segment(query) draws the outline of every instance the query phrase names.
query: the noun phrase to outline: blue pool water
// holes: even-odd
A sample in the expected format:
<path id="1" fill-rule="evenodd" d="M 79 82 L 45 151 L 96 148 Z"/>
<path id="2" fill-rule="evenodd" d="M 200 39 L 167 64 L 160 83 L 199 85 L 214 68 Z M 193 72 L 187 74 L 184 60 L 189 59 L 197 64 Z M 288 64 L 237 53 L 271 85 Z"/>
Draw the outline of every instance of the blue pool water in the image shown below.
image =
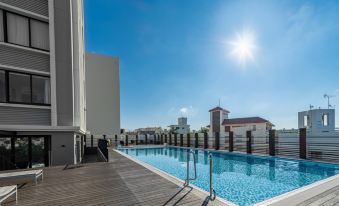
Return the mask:
<path id="1" fill-rule="evenodd" d="M 241 206 L 251 205 L 312 183 L 334 175 L 339 173 L 339 165 L 318 163 L 319 162 L 291 160 L 273 157 L 266 157 L 234 153 L 222 152 L 211 152 L 213 156 L 213 186 L 218 196 Z M 171 147 L 166 148 L 128 149 L 118 149 L 121 151 L 135 158 L 153 166 L 182 180 L 186 180 L 186 169 L 187 149 Z M 190 183 L 209 192 L 209 167 L 208 156 L 209 152 L 202 150 L 194 150 L 197 158 L 197 179 Z M 193 168 L 193 162 L 191 157 L 191 161 L 190 168 Z M 193 177 L 193 169 L 191 169 L 191 177 Z"/>

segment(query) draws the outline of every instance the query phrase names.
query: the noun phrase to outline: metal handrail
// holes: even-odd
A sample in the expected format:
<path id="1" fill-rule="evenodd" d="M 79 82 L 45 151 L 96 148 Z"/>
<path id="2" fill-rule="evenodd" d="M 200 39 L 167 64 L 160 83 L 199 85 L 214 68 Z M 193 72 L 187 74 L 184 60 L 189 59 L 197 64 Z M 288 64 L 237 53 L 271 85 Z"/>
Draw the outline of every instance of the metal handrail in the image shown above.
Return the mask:
<path id="1" fill-rule="evenodd" d="M 212 155 L 210 152 L 209 157 L 209 170 L 210 176 L 209 174 L 210 186 L 210 194 L 209 198 L 212 202 L 213 201 L 216 199 L 216 193 L 214 189 L 213 190 L 212 175 L 212 162 L 213 164 L 212 159 Z"/>
<path id="2" fill-rule="evenodd" d="M 197 176 L 196 167 L 196 156 L 193 150 L 191 148 L 191 150 L 187 152 L 187 172 L 186 179 L 184 185 L 184 186 L 188 186 L 189 185 L 189 181 L 196 180 Z M 194 155 L 193 156 L 194 170 L 194 178 L 190 178 L 189 173 L 189 168 L 190 158 L 190 154 Z"/>

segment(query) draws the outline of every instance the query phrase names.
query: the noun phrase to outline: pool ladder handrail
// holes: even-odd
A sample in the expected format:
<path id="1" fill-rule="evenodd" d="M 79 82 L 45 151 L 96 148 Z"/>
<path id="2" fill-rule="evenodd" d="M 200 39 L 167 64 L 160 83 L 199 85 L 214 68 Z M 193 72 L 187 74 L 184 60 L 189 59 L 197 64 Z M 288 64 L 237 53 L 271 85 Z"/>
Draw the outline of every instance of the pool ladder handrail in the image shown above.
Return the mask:
<path id="1" fill-rule="evenodd" d="M 196 156 L 193 150 L 191 148 L 190 151 L 187 152 L 187 172 L 186 179 L 184 185 L 184 186 L 188 186 L 190 181 L 195 180 L 196 180 L 197 176 L 196 167 Z M 189 166 L 191 153 L 193 155 L 194 171 L 194 178 L 190 178 L 189 175 L 190 168 Z"/>
<path id="2" fill-rule="evenodd" d="M 214 189 L 213 190 L 212 175 L 213 168 L 212 165 L 213 161 L 212 160 L 212 154 L 210 153 L 208 157 L 209 159 L 209 175 L 210 187 L 209 186 L 210 193 L 209 198 L 212 202 L 213 201 L 216 199 L 216 193 Z"/>

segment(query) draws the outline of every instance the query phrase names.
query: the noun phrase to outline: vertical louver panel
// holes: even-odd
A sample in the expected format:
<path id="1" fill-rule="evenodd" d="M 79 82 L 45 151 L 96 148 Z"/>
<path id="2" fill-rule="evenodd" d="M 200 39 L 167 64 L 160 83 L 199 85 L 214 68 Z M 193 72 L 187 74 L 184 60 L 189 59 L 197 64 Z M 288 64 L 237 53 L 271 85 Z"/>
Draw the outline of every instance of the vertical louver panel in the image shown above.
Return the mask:
<path id="1" fill-rule="evenodd" d="M 0 64 L 3 65 L 18 67 L 22 68 L 35 70 L 38 71 L 49 72 L 50 62 L 49 55 L 32 51 L 24 50 L 24 49 L 9 47 L 11 46 L 0 45 Z"/>
<path id="2" fill-rule="evenodd" d="M 25 108 L 0 106 L 0 125 L 51 125 L 51 113 L 50 109 Z"/>
<path id="3" fill-rule="evenodd" d="M 40 15 L 47 16 L 48 16 L 48 0 L 0 0 L 0 2 L 7 4 L 11 6 L 17 7 Z"/>

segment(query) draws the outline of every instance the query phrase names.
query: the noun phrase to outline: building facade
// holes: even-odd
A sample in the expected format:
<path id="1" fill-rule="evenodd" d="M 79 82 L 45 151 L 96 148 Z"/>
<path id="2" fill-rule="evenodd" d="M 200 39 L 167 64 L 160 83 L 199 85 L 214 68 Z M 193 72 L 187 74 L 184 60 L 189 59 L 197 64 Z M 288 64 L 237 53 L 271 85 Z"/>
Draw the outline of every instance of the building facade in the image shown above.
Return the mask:
<path id="1" fill-rule="evenodd" d="M 305 128 L 310 132 L 313 134 L 319 135 L 324 134 L 324 135 L 333 134 L 335 131 L 335 109 L 311 109 L 311 110 L 299 112 L 298 115 L 298 127 L 301 128 Z"/>
<path id="2" fill-rule="evenodd" d="M 216 132 L 217 132 L 222 136 L 228 135 L 228 132 L 232 131 L 235 135 L 242 136 L 246 135 L 246 131 L 251 131 L 253 136 L 263 136 L 267 135 L 269 130 L 273 128 L 274 125 L 269 121 L 260 117 L 255 117 L 233 118 L 229 118 L 229 111 L 218 106 L 210 110 L 209 109 L 210 115 L 210 125 L 208 126 L 209 130 L 209 137 L 213 137 Z"/>
<path id="3" fill-rule="evenodd" d="M 91 118 L 87 118 L 87 129 L 89 132 L 86 137 L 93 136 L 95 139 L 104 137 L 111 140 L 111 141 L 115 139 L 115 135 L 120 136 L 120 95 L 119 60 L 118 58 L 90 53 L 86 53 L 86 102 L 87 116 Z"/>
<path id="4" fill-rule="evenodd" d="M 230 113 L 229 111 L 218 106 L 210 110 L 209 109 L 210 115 L 210 119 L 209 132 L 209 136 L 211 137 L 217 132 L 221 135 L 225 136 L 225 131 L 222 127 L 222 124 L 225 119 L 228 119 L 228 114 Z"/>
<path id="5" fill-rule="evenodd" d="M 232 131 L 236 137 L 237 135 L 242 136 L 246 136 L 247 131 L 251 131 L 253 136 L 256 137 L 264 137 L 268 135 L 268 131 L 272 129 L 274 125 L 269 121 L 265 119 L 258 117 L 246 117 L 244 118 L 239 118 L 225 119 L 222 124 L 225 131 L 226 132 Z"/>
<path id="6" fill-rule="evenodd" d="M 0 135 L 1 169 L 14 168 L 22 168 L 53 165 L 74 164 L 80 162 L 83 154 L 84 135 L 86 131 L 85 67 L 83 0 L 48 0 L 20 1 L 0 0 Z"/>
<path id="7" fill-rule="evenodd" d="M 170 130 L 171 133 L 182 134 L 186 134 L 190 133 L 190 125 L 187 124 L 187 117 L 179 117 L 178 120 L 178 124 L 176 125 L 171 125 L 169 126 Z"/>

